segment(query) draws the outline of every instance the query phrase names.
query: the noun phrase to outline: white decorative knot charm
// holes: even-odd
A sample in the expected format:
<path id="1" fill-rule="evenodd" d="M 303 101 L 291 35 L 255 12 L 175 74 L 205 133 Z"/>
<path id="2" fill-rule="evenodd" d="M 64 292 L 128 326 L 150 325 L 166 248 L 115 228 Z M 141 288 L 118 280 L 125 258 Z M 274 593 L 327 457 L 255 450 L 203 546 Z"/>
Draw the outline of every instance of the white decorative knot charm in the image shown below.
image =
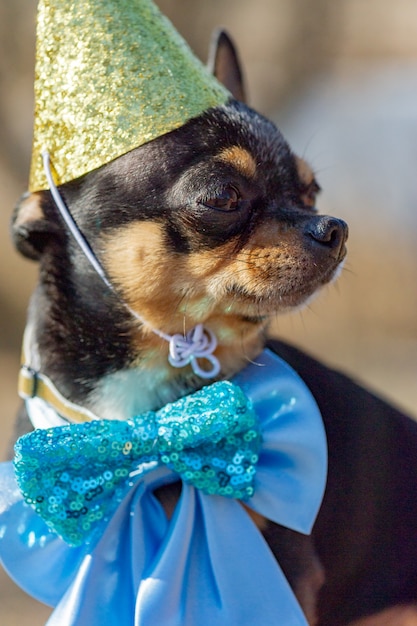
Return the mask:
<path id="1" fill-rule="evenodd" d="M 220 364 L 217 358 L 212 354 L 217 346 L 217 341 L 213 332 L 205 328 L 202 324 L 198 324 L 184 336 L 178 333 L 172 336 L 169 341 L 169 362 L 173 367 L 180 368 L 190 364 L 195 374 L 203 378 L 213 378 L 220 373 Z M 197 362 L 200 357 L 206 360 L 211 364 L 210 369 L 202 369 Z"/>

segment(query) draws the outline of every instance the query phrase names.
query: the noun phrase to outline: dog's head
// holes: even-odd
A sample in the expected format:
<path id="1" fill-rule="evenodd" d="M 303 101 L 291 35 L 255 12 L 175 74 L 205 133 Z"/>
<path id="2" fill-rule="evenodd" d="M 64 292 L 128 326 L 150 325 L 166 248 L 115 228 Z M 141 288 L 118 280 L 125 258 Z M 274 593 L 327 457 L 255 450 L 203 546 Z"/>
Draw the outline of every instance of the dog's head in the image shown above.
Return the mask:
<path id="1" fill-rule="evenodd" d="M 254 357 L 260 346 L 260 332 L 269 316 L 300 306 L 334 277 L 345 255 L 346 225 L 340 220 L 316 213 L 315 202 L 319 187 L 309 166 L 293 153 L 275 125 L 235 99 L 224 106 L 213 108 L 176 130 L 142 146 L 75 181 L 65 184 L 59 189 L 78 226 L 99 259 L 121 300 L 105 288 L 64 228 L 49 192 L 39 192 L 24 199 L 14 216 L 13 229 L 15 244 L 24 255 L 41 260 L 41 282 L 37 296 L 42 309 L 37 334 L 46 369 L 59 371 L 57 349 L 66 352 L 66 360 L 73 361 L 72 376 L 87 385 L 104 374 L 139 364 L 143 367 L 159 367 L 167 348 L 148 328 L 155 328 L 171 334 L 185 331 L 201 322 L 216 334 L 219 343 L 218 354 L 226 373 L 239 368 L 244 357 Z M 241 99 L 243 92 L 240 70 L 231 41 L 223 34 L 218 38 L 212 65 L 217 76 Z M 120 301 L 139 313 L 147 325 L 140 327 Z"/>

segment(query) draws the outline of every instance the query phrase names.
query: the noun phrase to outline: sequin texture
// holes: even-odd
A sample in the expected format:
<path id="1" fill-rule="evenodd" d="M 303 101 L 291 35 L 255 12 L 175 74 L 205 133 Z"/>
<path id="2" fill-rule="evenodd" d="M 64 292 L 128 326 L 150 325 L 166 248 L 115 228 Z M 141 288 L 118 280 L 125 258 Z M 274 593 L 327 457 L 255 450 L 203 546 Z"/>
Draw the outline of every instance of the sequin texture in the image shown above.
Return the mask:
<path id="1" fill-rule="evenodd" d="M 18 483 L 25 499 L 70 546 L 92 541 L 102 524 L 107 522 L 133 483 L 146 473 L 162 464 L 167 466 L 185 481 L 206 493 L 240 499 L 248 499 L 254 494 L 254 479 L 261 441 L 257 417 L 249 401 L 240 388 L 226 380 L 206 387 L 155 412 L 148 412 L 127 421 L 100 420 L 47 429 L 39 429 L 20 438 L 16 445 L 15 469 Z"/>
<path id="2" fill-rule="evenodd" d="M 74 179 L 153 139 L 177 128 L 209 108 L 226 102 L 230 95 L 193 54 L 186 43 L 150 0 L 40 0 L 38 12 L 37 43 L 35 78 L 35 116 L 33 149 L 29 189 L 33 191 L 49 188 L 42 167 L 41 153 L 47 149 L 56 173 L 56 183 L 61 184 Z"/>

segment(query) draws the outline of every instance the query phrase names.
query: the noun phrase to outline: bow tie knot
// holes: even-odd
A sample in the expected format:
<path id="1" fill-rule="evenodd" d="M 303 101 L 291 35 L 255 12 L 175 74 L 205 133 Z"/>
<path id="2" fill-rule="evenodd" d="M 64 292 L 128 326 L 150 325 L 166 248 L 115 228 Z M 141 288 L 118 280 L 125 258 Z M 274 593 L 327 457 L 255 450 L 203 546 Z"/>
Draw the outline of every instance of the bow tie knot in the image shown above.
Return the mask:
<path id="1" fill-rule="evenodd" d="M 90 540 L 95 530 L 110 517 L 128 490 L 134 476 L 140 476 L 160 465 L 167 466 L 184 480 L 208 494 L 217 494 L 239 499 L 248 499 L 254 492 L 253 483 L 261 440 L 256 416 L 250 403 L 240 388 L 232 383 L 225 381 L 208 386 L 155 412 L 148 412 L 126 421 L 100 420 L 35 431 L 19 439 L 16 445 L 15 469 L 18 483 L 25 499 L 65 541 L 74 546 Z"/>

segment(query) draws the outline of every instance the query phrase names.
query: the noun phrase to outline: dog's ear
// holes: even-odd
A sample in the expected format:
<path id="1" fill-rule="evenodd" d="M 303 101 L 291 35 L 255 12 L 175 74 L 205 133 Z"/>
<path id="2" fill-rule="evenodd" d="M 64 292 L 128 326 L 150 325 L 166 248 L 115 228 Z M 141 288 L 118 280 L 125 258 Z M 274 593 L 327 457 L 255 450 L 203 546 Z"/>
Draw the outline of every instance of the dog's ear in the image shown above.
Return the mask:
<path id="1" fill-rule="evenodd" d="M 24 256 L 33 260 L 39 260 L 47 243 L 59 234 L 59 226 L 55 223 L 46 217 L 45 208 L 49 199 L 49 192 L 37 192 L 31 194 L 27 193 L 23 195 L 13 213 L 11 227 L 12 239 L 17 250 Z"/>
<path id="2" fill-rule="evenodd" d="M 208 66 L 210 70 L 214 75 L 231 93 L 235 99 L 246 103 L 246 93 L 240 61 L 234 44 L 226 31 L 222 29 L 218 29 L 213 34 L 209 54 Z"/>

